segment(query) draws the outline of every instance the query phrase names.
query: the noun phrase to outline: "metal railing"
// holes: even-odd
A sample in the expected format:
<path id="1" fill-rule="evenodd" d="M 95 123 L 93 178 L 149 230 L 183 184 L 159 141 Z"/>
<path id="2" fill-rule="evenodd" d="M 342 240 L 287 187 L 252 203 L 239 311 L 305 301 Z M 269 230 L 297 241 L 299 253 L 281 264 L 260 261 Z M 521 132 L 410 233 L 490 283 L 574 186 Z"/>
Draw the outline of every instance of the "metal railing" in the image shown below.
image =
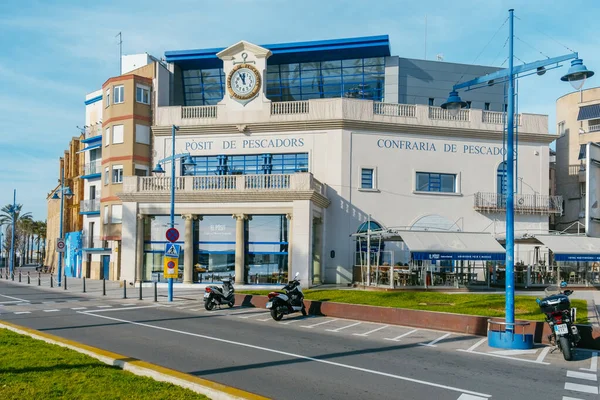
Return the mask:
<path id="1" fill-rule="evenodd" d="M 80 212 L 99 212 L 100 210 L 100 200 L 98 199 L 93 199 L 89 200 L 84 200 L 80 201 Z"/>
<path id="2" fill-rule="evenodd" d="M 589 132 L 595 132 L 600 131 L 600 125 L 590 125 L 588 129 Z"/>
<path id="3" fill-rule="evenodd" d="M 84 133 L 84 135 L 85 139 L 89 139 L 94 137 L 99 136 L 102 134 L 102 124 L 99 123 L 94 125 L 86 127 Z"/>
<path id="4" fill-rule="evenodd" d="M 374 114 L 379 115 L 393 116 L 404 117 L 416 117 L 416 105 L 408 104 L 399 104 L 391 103 L 373 102 L 373 110 Z"/>
<path id="5" fill-rule="evenodd" d="M 502 112 L 486 111 L 484 110 L 482 114 L 482 122 L 492 124 L 501 124 L 501 125 L 505 124 L 506 114 Z M 521 114 L 515 114 L 515 125 L 521 125 Z"/>
<path id="6" fill-rule="evenodd" d="M 198 119 L 213 118 L 217 118 L 217 106 L 213 105 L 208 106 L 187 106 L 181 107 L 181 118 L 191 118 Z"/>
<path id="7" fill-rule="evenodd" d="M 101 168 L 102 170 L 101 164 L 101 160 L 96 160 L 91 162 L 84 164 L 83 171 L 83 175 L 101 174 Z"/>
<path id="8" fill-rule="evenodd" d="M 271 115 L 280 115 L 301 114 L 305 114 L 309 113 L 309 102 L 305 100 L 301 101 L 297 101 L 275 102 L 271 103 Z"/>
<path id="9" fill-rule="evenodd" d="M 437 120 L 457 121 L 466 122 L 470 122 L 470 113 L 468 109 L 463 109 L 459 110 L 456 117 L 451 116 L 449 110 L 438 107 L 429 106 L 429 111 L 428 115 L 430 119 Z"/>
<path id="10" fill-rule="evenodd" d="M 101 236 L 93 236 L 85 235 L 86 234 L 82 235 L 82 242 L 81 242 L 84 249 L 93 249 L 104 248 L 104 241 L 103 241 Z"/>
<path id="11" fill-rule="evenodd" d="M 514 194 L 514 210 L 519 213 L 526 214 L 562 214 L 562 196 L 554 196 L 534 194 Z M 486 212 L 496 212 L 506 210 L 506 194 L 477 192 L 474 196 L 474 208 L 479 211 Z"/>

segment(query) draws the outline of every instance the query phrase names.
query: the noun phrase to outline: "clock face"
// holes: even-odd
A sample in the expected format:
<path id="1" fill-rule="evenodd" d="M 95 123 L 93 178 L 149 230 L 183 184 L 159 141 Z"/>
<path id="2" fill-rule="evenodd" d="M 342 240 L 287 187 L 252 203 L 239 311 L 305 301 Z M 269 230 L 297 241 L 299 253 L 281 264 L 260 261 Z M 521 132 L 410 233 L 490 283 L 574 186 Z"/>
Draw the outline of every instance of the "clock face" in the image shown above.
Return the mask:
<path id="1" fill-rule="evenodd" d="M 231 96 L 235 98 L 244 100 L 254 97 L 258 92 L 260 88 L 260 76 L 256 68 L 248 64 L 238 64 L 231 72 L 228 78 L 228 88 Z"/>

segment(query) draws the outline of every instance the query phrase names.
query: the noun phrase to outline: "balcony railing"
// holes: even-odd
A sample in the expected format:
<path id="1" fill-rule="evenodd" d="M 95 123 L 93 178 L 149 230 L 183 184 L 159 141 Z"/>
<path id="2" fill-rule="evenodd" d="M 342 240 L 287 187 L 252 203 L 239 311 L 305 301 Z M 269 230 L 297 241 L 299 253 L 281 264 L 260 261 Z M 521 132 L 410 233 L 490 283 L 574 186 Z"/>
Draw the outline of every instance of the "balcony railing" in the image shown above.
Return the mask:
<path id="1" fill-rule="evenodd" d="M 100 200 L 98 199 L 95 199 L 91 200 L 82 200 L 80 203 L 80 211 L 81 213 L 86 212 L 99 212 L 100 210 Z"/>
<path id="2" fill-rule="evenodd" d="M 84 249 L 100 249 L 104 248 L 104 242 L 100 236 L 93 236 L 85 235 L 86 234 L 82 235 L 82 245 Z"/>
<path id="3" fill-rule="evenodd" d="M 523 214 L 562 214 L 562 196 L 554 196 L 534 194 L 514 194 L 514 206 L 515 212 Z M 505 212 L 506 208 L 506 194 L 490 193 L 477 192 L 474 197 L 474 207 L 477 211 L 488 212 Z"/>
<path id="4" fill-rule="evenodd" d="M 101 124 L 97 124 L 95 125 L 89 126 L 85 128 L 85 132 L 84 133 L 85 139 L 89 139 L 94 137 L 99 136 L 102 134 L 102 126 Z"/>
<path id="5" fill-rule="evenodd" d="M 429 109 L 429 118 L 436 120 L 456 121 L 469 122 L 470 120 L 470 110 L 466 109 L 460 109 L 456 117 L 451 116 L 449 110 L 440 107 L 436 107 L 430 106 Z"/>
<path id="6" fill-rule="evenodd" d="M 305 100 L 303 101 L 295 101 L 279 102 L 275 102 L 271 103 L 271 115 L 279 115 L 302 114 L 309 114 L 309 102 Z"/>
<path id="7" fill-rule="evenodd" d="M 588 129 L 589 132 L 595 132 L 600 131 L 600 125 L 590 125 Z"/>
<path id="8" fill-rule="evenodd" d="M 485 111 L 485 109 L 482 114 L 482 122 L 484 123 L 504 125 L 506 118 L 506 114 L 502 112 Z M 521 114 L 515 114 L 515 118 L 516 120 L 515 125 L 521 125 Z"/>
<path id="9" fill-rule="evenodd" d="M 181 107 L 181 118 L 185 119 L 189 119 L 191 118 L 195 119 L 212 118 L 217 118 L 217 106 L 187 106 Z"/>
<path id="10" fill-rule="evenodd" d="M 89 163 L 84 164 L 83 173 L 84 176 L 96 174 L 100 174 L 101 172 L 101 160 L 96 160 Z"/>
<path id="11" fill-rule="evenodd" d="M 379 115 L 393 116 L 402 117 L 416 117 L 416 105 L 404 104 L 387 103 L 383 103 L 373 102 L 374 109 L 373 110 L 374 114 Z"/>

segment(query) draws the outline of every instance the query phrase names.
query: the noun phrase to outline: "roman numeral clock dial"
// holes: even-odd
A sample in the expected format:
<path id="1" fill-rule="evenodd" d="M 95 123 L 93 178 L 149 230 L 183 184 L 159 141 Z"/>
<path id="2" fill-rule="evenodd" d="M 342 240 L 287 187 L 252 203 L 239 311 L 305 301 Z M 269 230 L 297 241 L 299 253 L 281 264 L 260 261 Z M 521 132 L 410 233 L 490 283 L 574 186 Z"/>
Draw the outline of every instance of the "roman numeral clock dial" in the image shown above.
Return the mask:
<path id="1" fill-rule="evenodd" d="M 227 80 L 227 86 L 230 96 L 238 100 L 250 100 L 258 94 L 261 86 L 261 80 L 259 72 L 253 65 L 244 63 L 236 65 L 231 71 Z"/>

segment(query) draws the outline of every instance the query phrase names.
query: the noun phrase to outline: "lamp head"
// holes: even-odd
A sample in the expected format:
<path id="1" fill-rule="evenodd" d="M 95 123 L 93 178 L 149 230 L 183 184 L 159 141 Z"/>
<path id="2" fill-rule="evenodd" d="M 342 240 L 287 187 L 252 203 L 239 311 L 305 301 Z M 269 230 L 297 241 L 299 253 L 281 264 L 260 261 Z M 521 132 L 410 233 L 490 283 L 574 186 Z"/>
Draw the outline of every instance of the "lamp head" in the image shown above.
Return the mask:
<path id="1" fill-rule="evenodd" d="M 60 198 L 57 193 L 58 192 L 54 192 L 53 196 L 51 198 L 52 200 L 56 200 L 60 199 Z"/>
<path id="2" fill-rule="evenodd" d="M 461 109 L 467 106 L 466 102 L 462 101 L 457 92 L 453 90 L 450 93 L 448 98 L 446 102 L 441 105 L 441 108 L 447 109 L 452 117 L 456 117 Z"/>
<path id="3" fill-rule="evenodd" d="M 160 175 L 165 173 L 164 169 L 162 168 L 161 164 L 157 164 L 155 168 L 151 171 L 155 174 Z"/>
<path id="4" fill-rule="evenodd" d="M 63 192 L 65 197 L 68 199 L 72 198 L 74 194 L 73 193 L 70 188 L 71 187 L 66 187 Z"/>
<path id="5" fill-rule="evenodd" d="M 190 156 L 186 156 L 183 160 L 182 165 L 187 168 L 195 166 L 196 164 L 192 157 Z"/>
<path id="6" fill-rule="evenodd" d="M 577 58 L 577 59 L 571 61 L 571 66 L 568 71 L 567 74 L 560 78 L 563 81 L 567 81 L 571 84 L 574 89 L 578 90 L 582 88 L 584 84 L 586 79 L 594 75 L 594 72 L 587 69 L 583 64 L 582 59 Z"/>

